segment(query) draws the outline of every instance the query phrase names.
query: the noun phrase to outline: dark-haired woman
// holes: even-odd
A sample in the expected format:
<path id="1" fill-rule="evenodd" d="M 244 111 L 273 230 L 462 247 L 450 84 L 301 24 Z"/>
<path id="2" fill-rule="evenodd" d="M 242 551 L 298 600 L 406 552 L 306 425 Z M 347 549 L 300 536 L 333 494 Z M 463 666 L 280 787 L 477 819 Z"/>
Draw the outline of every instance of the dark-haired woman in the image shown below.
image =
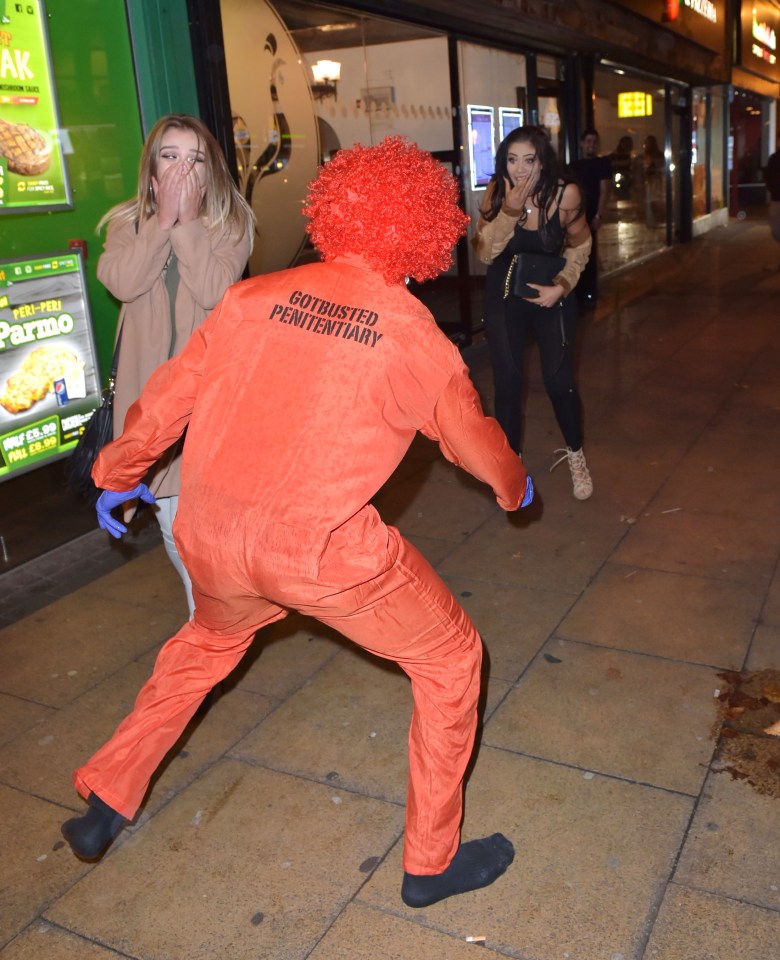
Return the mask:
<path id="1" fill-rule="evenodd" d="M 528 125 L 511 132 L 498 147 L 494 174 L 486 192 L 473 245 L 480 260 L 488 264 L 484 317 L 494 377 L 495 414 L 514 450 L 520 454 L 522 434 L 523 352 L 529 335 L 533 331 L 538 345 L 544 383 L 565 442 L 553 467 L 567 459 L 571 474 L 574 497 L 582 501 L 592 496 L 593 486 L 583 451 L 581 399 L 575 385 L 573 343 L 577 318 L 576 298 L 570 296 L 588 259 L 592 245 L 580 188 L 562 173 L 545 129 Z M 549 285 L 529 284 L 539 295 L 532 299 L 512 294 L 513 257 L 522 253 L 564 257 L 565 263 Z"/>

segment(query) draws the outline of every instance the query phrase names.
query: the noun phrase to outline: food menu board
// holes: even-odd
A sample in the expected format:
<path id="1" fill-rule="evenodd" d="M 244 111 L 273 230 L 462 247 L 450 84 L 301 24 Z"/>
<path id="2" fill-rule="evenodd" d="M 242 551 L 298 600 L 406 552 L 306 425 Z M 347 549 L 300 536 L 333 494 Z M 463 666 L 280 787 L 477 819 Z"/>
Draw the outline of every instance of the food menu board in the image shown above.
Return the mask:
<path id="1" fill-rule="evenodd" d="M 100 379 L 80 253 L 70 252 L 26 260 L 0 261 L 0 481 L 68 454 L 76 444 L 101 399 Z"/>
<path id="2" fill-rule="evenodd" d="M 63 151 L 46 27 L 46 12 L 43 0 L 0 0 L 0 213 L 69 208 L 72 204 Z"/>

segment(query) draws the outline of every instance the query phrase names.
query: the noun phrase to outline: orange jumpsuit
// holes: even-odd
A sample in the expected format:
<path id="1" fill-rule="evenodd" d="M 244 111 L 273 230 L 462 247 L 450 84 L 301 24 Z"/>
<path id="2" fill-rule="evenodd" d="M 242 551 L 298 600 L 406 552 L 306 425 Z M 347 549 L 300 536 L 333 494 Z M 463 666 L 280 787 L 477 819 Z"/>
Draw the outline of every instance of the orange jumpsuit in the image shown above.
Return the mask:
<path id="1" fill-rule="evenodd" d="M 98 487 L 118 491 L 132 490 L 151 465 L 187 426 L 175 538 L 194 585 L 196 614 L 161 650 L 153 674 L 113 737 L 73 777 L 84 798 L 92 791 L 129 820 L 136 815 L 153 773 L 209 691 L 237 665 L 260 627 L 284 617 L 291 608 L 317 618 L 374 654 L 397 662 L 411 678 L 414 706 L 410 732 L 404 870 L 417 875 L 439 874 L 447 867 L 459 846 L 464 771 L 472 752 L 480 678 L 481 641 L 469 618 L 423 556 L 367 503 L 399 465 L 417 430 L 438 441 L 445 456 L 491 486 L 504 510 L 519 508 L 527 474 L 495 420 L 486 417 L 459 353 L 436 326 L 428 310 L 400 284 L 389 286 L 358 257 L 343 256 L 328 264 L 311 264 L 233 285 L 179 356 L 160 367 L 128 414 L 122 436 L 103 450 L 93 473 Z"/>

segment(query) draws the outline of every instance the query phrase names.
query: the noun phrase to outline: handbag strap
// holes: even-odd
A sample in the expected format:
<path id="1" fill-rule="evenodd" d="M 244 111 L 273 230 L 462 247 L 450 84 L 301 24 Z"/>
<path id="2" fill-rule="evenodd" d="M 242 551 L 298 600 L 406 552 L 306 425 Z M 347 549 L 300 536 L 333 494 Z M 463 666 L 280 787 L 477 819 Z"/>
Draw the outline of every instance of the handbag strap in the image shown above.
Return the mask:
<path id="1" fill-rule="evenodd" d="M 123 323 L 119 329 L 113 355 L 110 376 L 111 381 L 115 381 L 117 372 L 119 352 L 123 329 Z"/>
<path id="2" fill-rule="evenodd" d="M 164 280 L 168 294 L 170 311 L 171 337 L 168 355 L 168 360 L 174 355 L 176 344 L 176 328 L 175 309 L 176 299 L 179 283 L 178 259 L 172 250 L 170 257 L 165 273 Z"/>
<path id="3" fill-rule="evenodd" d="M 108 382 L 105 388 L 102 392 L 102 404 L 109 405 L 113 403 L 118 365 L 119 352 L 124 324 L 122 323 L 118 332 L 113 355 L 111 369 Z"/>
<path id="4" fill-rule="evenodd" d="M 517 263 L 518 257 L 516 253 L 512 258 L 505 278 L 504 287 L 503 299 L 507 299 L 509 297 L 512 274 Z"/>

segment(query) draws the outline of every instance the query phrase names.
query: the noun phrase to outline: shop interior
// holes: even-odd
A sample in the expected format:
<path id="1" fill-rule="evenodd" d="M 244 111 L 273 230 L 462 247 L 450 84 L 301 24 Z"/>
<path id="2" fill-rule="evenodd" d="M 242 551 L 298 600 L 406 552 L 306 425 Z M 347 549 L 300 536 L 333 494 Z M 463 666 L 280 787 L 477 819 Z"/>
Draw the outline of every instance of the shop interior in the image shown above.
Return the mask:
<path id="1" fill-rule="evenodd" d="M 316 255 L 308 246 L 300 207 L 309 181 L 335 151 L 358 142 L 372 145 L 388 135 L 405 135 L 435 155 L 461 178 L 466 211 L 476 219 L 498 143 L 512 127 L 528 121 L 526 55 L 460 41 L 418 26 L 325 5 L 281 0 L 271 5 L 262 0 L 220 0 L 231 110 L 242 189 L 255 209 L 261 227 L 250 267 L 252 274 L 282 268 Z M 595 84 L 595 114 L 604 153 L 613 153 L 615 166 L 609 208 L 600 243 L 601 271 L 605 274 L 662 249 L 668 240 L 667 209 L 675 210 L 674 141 L 666 142 L 666 122 L 664 81 L 627 76 L 617 67 L 598 69 Z M 447 275 L 414 291 L 429 304 L 445 330 L 454 310 L 463 311 L 463 290 L 456 290 L 458 276 L 467 276 L 469 324 L 472 331 L 480 328 L 480 283 L 484 270 L 465 243 Z M 534 56 L 539 122 L 546 126 L 563 157 L 564 101 L 560 94 L 563 63 L 550 56 Z M 648 104 L 643 115 L 619 116 L 626 93 Z"/>

